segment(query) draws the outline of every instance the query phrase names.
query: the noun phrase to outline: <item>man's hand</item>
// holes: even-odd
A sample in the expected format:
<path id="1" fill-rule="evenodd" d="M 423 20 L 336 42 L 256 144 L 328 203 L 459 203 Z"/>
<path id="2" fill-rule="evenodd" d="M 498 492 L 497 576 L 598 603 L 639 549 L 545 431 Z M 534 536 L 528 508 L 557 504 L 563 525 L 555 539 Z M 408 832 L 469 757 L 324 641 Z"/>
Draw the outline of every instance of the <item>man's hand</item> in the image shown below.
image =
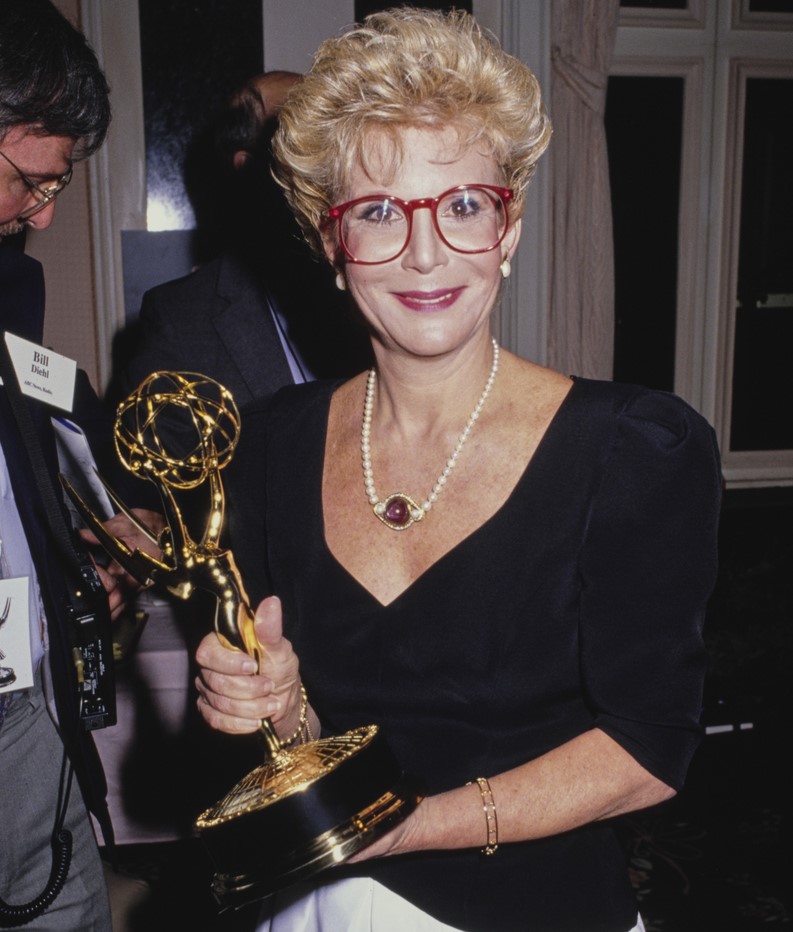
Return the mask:
<path id="1" fill-rule="evenodd" d="M 122 612 L 129 597 L 141 587 L 140 583 L 126 572 L 114 559 L 106 568 L 96 564 L 96 569 L 108 595 L 111 619 L 115 620 Z M 160 559 L 162 555 L 156 545 L 144 534 L 122 513 L 118 513 L 103 524 L 110 534 L 124 542 L 131 550 L 138 549 Z M 131 509 L 133 514 L 157 536 L 164 527 L 164 519 L 159 513 L 143 509 Z M 89 529 L 81 529 L 79 533 L 83 540 L 90 546 L 100 546 L 99 541 Z"/>

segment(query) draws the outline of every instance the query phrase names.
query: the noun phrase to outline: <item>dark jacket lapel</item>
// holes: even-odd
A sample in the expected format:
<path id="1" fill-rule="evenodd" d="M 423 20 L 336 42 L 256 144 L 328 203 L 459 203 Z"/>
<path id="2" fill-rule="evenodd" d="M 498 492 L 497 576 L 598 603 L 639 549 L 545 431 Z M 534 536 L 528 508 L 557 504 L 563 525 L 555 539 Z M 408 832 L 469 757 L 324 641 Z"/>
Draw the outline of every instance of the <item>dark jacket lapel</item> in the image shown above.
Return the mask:
<path id="1" fill-rule="evenodd" d="M 266 286 L 238 259 L 224 258 L 219 272 L 212 319 L 217 334 L 253 397 L 268 396 L 282 386 L 294 381 L 270 310 L 272 298 Z"/>

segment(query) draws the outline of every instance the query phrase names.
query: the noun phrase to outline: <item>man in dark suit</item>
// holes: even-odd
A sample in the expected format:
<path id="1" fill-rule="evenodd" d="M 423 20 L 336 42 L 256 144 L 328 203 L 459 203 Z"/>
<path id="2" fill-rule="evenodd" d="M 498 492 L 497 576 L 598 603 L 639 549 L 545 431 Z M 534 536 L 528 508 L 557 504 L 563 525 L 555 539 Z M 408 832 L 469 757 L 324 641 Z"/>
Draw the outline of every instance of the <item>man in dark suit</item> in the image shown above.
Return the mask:
<path id="1" fill-rule="evenodd" d="M 108 840 L 112 839 L 101 766 L 87 730 L 85 694 L 77 684 L 90 659 L 79 646 L 72 609 L 80 604 L 82 586 L 52 534 L 53 517 L 64 511 L 55 494 L 47 507 L 28 452 L 40 450 L 42 473 L 56 490 L 58 464 L 49 406 L 12 392 L 11 380 L 23 382 L 19 361 L 8 359 L 3 363 L 4 383 L 0 391 L 0 605 L 6 618 L 0 637 L 5 637 L 13 615 L 20 635 L 15 642 L 17 671 L 26 670 L 26 679 L 7 676 L 0 690 L 0 927 L 35 923 L 36 930 L 110 930 L 111 922 L 102 866 L 86 806 L 95 814 Z M 52 221 L 56 197 L 70 181 L 73 163 L 91 154 L 103 142 L 110 116 L 107 85 L 94 54 L 84 39 L 47 0 L 1 0 L 0 11 L 0 341 L 12 334 L 39 345 L 43 334 L 44 284 L 41 266 L 20 250 L 26 226 L 44 230 Z M 77 380 L 72 417 L 77 421 L 92 406 L 90 419 L 103 415 L 86 381 Z M 108 601 L 97 584 L 92 603 L 107 623 Z M 37 346 L 32 360 L 47 358 L 46 377 L 55 354 Z M 102 583 L 114 589 L 115 580 L 103 572 Z M 85 579 L 97 581 L 89 562 Z M 120 607 L 116 590 L 109 608 Z"/>
<path id="2" fill-rule="evenodd" d="M 369 364 L 369 342 L 361 326 L 354 321 L 344 298 L 333 286 L 332 274 L 310 252 L 269 170 L 270 142 L 278 110 L 289 89 L 301 76 L 288 72 L 270 72 L 248 81 L 233 97 L 227 112 L 219 117 L 215 143 L 220 164 L 210 186 L 214 203 L 197 211 L 198 221 L 216 231 L 221 228 L 226 238 L 223 252 L 187 277 L 152 288 L 144 297 L 139 320 L 137 346 L 128 351 L 114 401 L 133 390 L 152 370 L 199 371 L 228 387 L 240 408 L 252 401 L 265 399 L 284 384 L 313 378 L 353 375 Z"/>

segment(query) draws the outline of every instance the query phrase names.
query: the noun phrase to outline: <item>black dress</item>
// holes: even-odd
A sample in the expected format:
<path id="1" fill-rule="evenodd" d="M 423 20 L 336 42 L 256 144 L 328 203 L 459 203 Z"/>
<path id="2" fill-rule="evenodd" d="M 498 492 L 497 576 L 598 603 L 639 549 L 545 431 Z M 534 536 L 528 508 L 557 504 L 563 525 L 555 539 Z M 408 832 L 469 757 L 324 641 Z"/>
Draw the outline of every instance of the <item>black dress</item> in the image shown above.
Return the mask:
<path id="1" fill-rule="evenodd" d="M 444 556 L 389 605 L 383 606 L 338 563 L 325 544 L 321 492 L 328 410 L 335 383 L 315 383 L 282 389 L 268 408 L 245 413 L 240 446 L 228 477 L 232 544 L 253 602 L 271 591 L 282 598 L 286 633 L 300 658 L 302 677 L 325 731 L 378 723 L 404 766 L 434 794 L 514 767 L 598 726 L 661 780 L 678 789 L 697 744 L 704 663 L 701 622 L 716 570 L 716 534 L 721 482 L 714 433 L 703 419 L 677 397 L 632 386 L 577 379 L 510 498 L 488 521 Z M 635 924 L 637 911 L 622 853 L 610 825 L 602 822 L 544 840 L 503 845 L 492 858 L 470 850 L 392 857 L 330 872 L 327 879 L 353 874 L 370 875 L 440 920 L 461 929 L 622 932 Z M 362 482 L 350 491 L 352 508 L 364 497 Z"/>

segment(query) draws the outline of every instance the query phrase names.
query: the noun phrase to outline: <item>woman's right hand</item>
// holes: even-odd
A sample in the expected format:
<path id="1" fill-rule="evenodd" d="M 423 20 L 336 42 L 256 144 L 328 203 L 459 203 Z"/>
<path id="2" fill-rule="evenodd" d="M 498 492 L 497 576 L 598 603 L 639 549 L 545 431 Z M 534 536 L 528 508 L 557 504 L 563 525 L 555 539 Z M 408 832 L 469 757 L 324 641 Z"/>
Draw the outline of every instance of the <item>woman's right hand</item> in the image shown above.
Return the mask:
<path id="1" fill-rule="evenodd" d="M 279 735 L 288 735 L 297 728 L 301 702 L 299 664 L 290 642 L 283 637 L 281 603 L 277 597 L 269 597 L 261 602 L 255 613 L 255 632 L 262 650 L 261 668 L 257 674 L 255 661 L 245 652 L 224 646 L 215 632 L 205 635 L 195 654 L 200 671 L 196 681 L 199 711 L 211 727 L 227 733 L 244 734 L 257 731 L 262 718 L 270 718 Z"/>

